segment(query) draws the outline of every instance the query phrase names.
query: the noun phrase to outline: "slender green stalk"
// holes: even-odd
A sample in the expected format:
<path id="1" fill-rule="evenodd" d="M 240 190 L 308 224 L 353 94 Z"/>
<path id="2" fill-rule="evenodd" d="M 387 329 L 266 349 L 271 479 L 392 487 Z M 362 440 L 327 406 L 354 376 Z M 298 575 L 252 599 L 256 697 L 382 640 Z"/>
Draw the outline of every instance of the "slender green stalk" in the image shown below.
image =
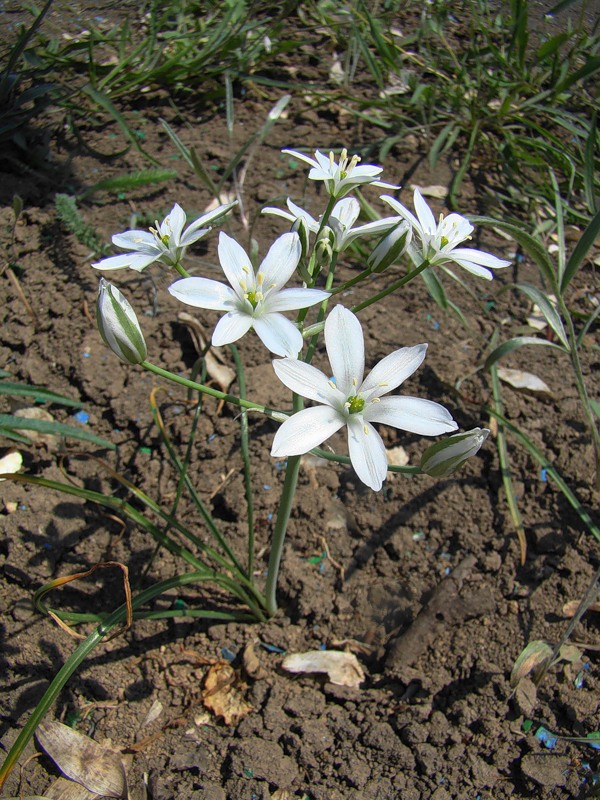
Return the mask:
<path id="1" fill-rule="evenodd" d="M 270 616 L 274 615 L 278 609 L 276 594 L 279 571 L 287 528 L 295 496 L 300 466 L 301 456 L 292 456 L 287 459 L 286 475 L 280 500 L 275 528 L 272 539 L 265 590 L 266 600 L 266 610 Z"/>
<path id="2" fill-rule="evenodd" d="M 186 278 L 190 277 L 190 275 L 185 269 L 182 265 L 181 263 L 176 263 L 174 266 L 175 270 L 184 278 Z"/>
<path id="3" fill-rule="evenodd" d="M 535 459 L 538 463 L 554 481 L 560 490 L 594 537 L 600 542 L 600 529 L 593 520 L 588 512 L 582 505 L 576 496 L 553 465 L 544 454 L 524 433 L 493 408 L 484 405 L 484 411 L 496 419 L 508 430 L 514 435 Z"/>
<path id="4" fill-rule="evenodd" d="M 430 266 L 430 262 L 426 259 L 424 262 L 401 278 L 393 283 L 385 289 L 368 299 L 354 306 L 351 310 L 356 313 L 389 295 L 415 278 L 419 274 Z"/>
<path id="5" fill-rule="evenodd" d="M 288 415 L 267 407 L 263 405 L 251 402 L 215 389 L 206 385 L 197 383 L 162 368 L 147 361 L 144 361 L 139 365 L 151 372 L 188 388 L 213 397 L 217 399 L 226 401 L 245 409 L 257 411 L 266 415 L 278 421 L 283 421 Z"/>
<path id="6" fill-rule="evenodd" d="M 242 412 L 240 421 L 241 449 L 244 471 L 244 478 L 245 494 L 247 506 L 248 544 L 247 575 L 249 580 L 253 582 L 255 546 L 254 509 L 251 475 L 251 466 L 249 448 L 249 426 L 247 412 Z M 246 385 L 244 368 L 238 350 L 233 344 L 229 346 L 235 362 L 241 400 L 246 398 Z"/>

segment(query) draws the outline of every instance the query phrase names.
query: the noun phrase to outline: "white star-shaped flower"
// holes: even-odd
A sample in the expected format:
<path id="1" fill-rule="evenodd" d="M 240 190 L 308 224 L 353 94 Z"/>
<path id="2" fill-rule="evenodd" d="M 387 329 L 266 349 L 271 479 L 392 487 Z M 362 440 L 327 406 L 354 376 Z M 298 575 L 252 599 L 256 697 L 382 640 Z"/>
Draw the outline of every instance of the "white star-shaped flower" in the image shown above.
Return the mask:
<path id="1" fill-rule="evenodd" d="M 328 298 L 330 293 L 318 289 L 304 288 L 283 289 L 294 272 L 301 255 L 300 239 L 297 233 L 286 233 L 275 241 L 255 274 L 248 256 L 242 247 L 222 231 L 219 239 L 218 252 L 221 266 L 230 286 L 218 281 L 200 277 L 189 277 L 177 281 L 169 287 L 170 293 L 186 304 L 201 308 L 227 312 L 219 321 L 213 333 L 212 345 L 219 346 L 235 342 L 252 328 L 270 351 L 281 356 L 296 356 L 303 346 L 302 334 L 295 324 L 280 312 L 307 308 Z"/>
<path id="2" fill-rule="evenodd" d="M 138 230 L 130 230 L 113 236 L 112 241 L 115 246 L 132 252 L 107 258 L 91 265 L 96 269 L 107 270 L 130 268 L 140 272 L 152 263 L 158 261 L 168 266 L 178 265 L 185 252 L 186 248 L 203 237 L 211 230 L 209 223 L 226 214 L 236 203 L 221 205 L 199 217 L 184 230 L 187 215 L 177 203 L 160 225 L 156 220 L 156 228 L 152 228 L 148 231 Z"/>
<path id="3" fill-rule="evenodd" d="M 329 315 L 325 324 L 325 342 L 333 375 L 330 379 L 322 371 L 304 362 L 290 358 L 275 360 L 273 364 L 277 376 L 290 390 L 321 404 L 295 413 L 283 423 L 276 433 L 271 452 L 275 458 L 304 454 L 320 444 L 345 425 L 348 430 L 349 453 L 353 467 L 361 481 L 376 491 L 380 489 L 387 473 L 387 459 L 384 444 L 372 423 L 383 423 L 399 429 L 427 436 L 434 436 L 455 430 L 457 426 L 448 411 L 438 403 L 408 396 L 382 396 L 396 388 L 420 366 L 426 354 L 427 344 L 399 349 L 386 357 L 364 378 L 364 340 L 361 325 L 352 312 L 339 305 Z"/>
<path id="4" fill-rule="evenodd" d="M 301 160 L 310 165 L 309 180 L 323 180 L 330 196 L 337 199 L 342 198 L 358 185 L 371 184 L 382 188 L 397 189 L 398 187 L 376 180 L 384 169 L 373 165 L 359 165 L 360 158 L 357 154 L 349 158 L 346 148 L 342 150 L 340 154 L 339 163 L 336 163 L 334 153 L 330 151 L 329 158 L 318 150 L 315 151 L 315 159 L 302 153 L 285 148 L 282 152 Z"/>
<path id="5" fill-rule="evenodd" d="M 493 275 L 490 269 L 498 269 L 510 266 L 510 261 L 500 259 L 486 252 L 472 248 L 456 247 L 470 238 L 474 228 L 466 218 L 456 213 L 452 213 L 445 217 L 440 214 L 440 221 L 436 223 L 433 213 L 423 198 L 419 190 L 414 189 L 414 205 L 417 216 L 394 198 L 385 195 L 380 198 L 412 225 L 413 231 L 420 241 L 420 247 L 414 236 L 408 250 L 413 261 L 417 266 L 425 260 L 429 261 L 431 265 L 442 265 L 452 262 L 479 277 L 491 280 Z"/>
<path id="6" fill-rule="evenodd" d="M 354 227 L 353 226 L 360 214 L 360 205 L 357 199 L 346 197 L 335 204 L 333 208 L 327 224 L 333 231 L 335 239 L 334 249 L 338 252 L 343 251 L 354 239 L 366 235 L 385 232 L 398 225 L 401 221 L 402 217 L 396 217 L 378 220 Z M 276 215 L 295 223 L 299 220 L 303 222 L 309 231 L 316 234 L 319 230 L 320 222 L 315 219 L 306 211 L 288 199 L 287 204 L 289 211 L 284 210 L 273 207 L 265 207 L 262 212 Z"/>

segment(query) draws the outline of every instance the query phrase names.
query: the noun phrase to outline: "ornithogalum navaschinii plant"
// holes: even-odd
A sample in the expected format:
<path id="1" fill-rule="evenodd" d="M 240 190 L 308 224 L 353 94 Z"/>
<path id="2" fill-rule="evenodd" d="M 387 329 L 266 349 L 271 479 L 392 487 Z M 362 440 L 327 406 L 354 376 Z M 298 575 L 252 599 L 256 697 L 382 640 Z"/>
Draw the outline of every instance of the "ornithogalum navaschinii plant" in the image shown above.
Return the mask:
<path id="1" fill-rule="evenodd" d="M 365 366 L 364 322 L 360 312 L 421 276 L 456 265 L 487 279 L 510 262 L 462 245 L 474 229 L 466 219 L 454 213 L 437 223 L 418 191 L 415 195 L 416 217 L 390 195 L 382 197 L 396 215 L 361 221 L 361 206 L 354 190 L 397 189 L 379 180 L 383 168 L 367 164 L 343 150 L 339 156 L 315 151 L 314 158 L 294 150 L 284 151 L 309 166 L 308 179 L 322 183 L 327 193 L 325 207 L 316 213 L 305 210 L 288 197 L 285 209 L 265 208 L 290 226 L 263 250 L 263 257 L 255 260 L 235 238 L 221 230 L 216 248 L 210 238 L 211 224 L 228 215 L 230 225 L 235 218 L 235 204 L 222 205 L 187 224 L 187 214 L 178 204 L 150 230 L 130 230 L 112 237 L 114 245 L 127 252 L 104 259 L 93 265 L 102 275 L 128 268 L 139 273 L 157 263 L 172 270 L 171 295 L 187 306 L 203 310 L 202 323 L 215 322 L 210 345 L 229 348 L 236 369 L 238 393 L 227 393 L 205 379 L 209 361 L 184 376 L 152 361 L 152 341 L 146 342 L 136 313 L 119 288 L 101 277 L 97 303 L 98 328 L 104 342 L 121 361 L 184 387 L 197 402 L 191 436 L 182 455 L 172 443 L 156 402 L 152 404 L 157 426 L 179 479 L 175 502 L 166 509 L 107 465 L 103 467 L 123 490 L 115 497 L 71 484 L 43 480 L 44 485 L 106 507 L 144 529 L 156 542 L 181 560 L 183 572 L 145 590 L 108 615 L 68 613 L 69 621 L 98 621 L 98 628 L 83 642 L 51 684 L 5 762 L 12 765 L 67 678 L 99 642 L 124 621 L 181 614 L 215 619 L 264 621 L 278 611 L 277 585 L 288 524 L 292 513 L 302 456 L 311 451 L 331 461 L 350 465 L 363 485 L 376 492 L 383 488 L 389 472 L 446 476 L 479 450 L 488 432 L 483 428 L 461 433 L 450 411 L 433 398 L 412 397 L 401 386 L 423 364 L 428 346 L 425 342 L 400 342 L 369 370 Z M 247 527 L 246 554 L 234 550 L 198 490 L 188 469 L 202 403 L 209 396 L 236 407 L 240 428 L 239 448 L 243 463 Z M 256 566 L 249 412 L 266 416 L 272 423 L 271 456 L 283 463 L 283 479 L 268 555 L 267 573 Z M 247 397 L 244 376 L 246 336 L 257 336 L 264 346 L 264 362 L 289 392 L 289 402 L 284 410 L 268 408 L 263 397 Z M 213 584 L 232 598 L 223 610 L 200 608 L 154 612 L 140 608 L 163 592 L 193 583 Z M 425 451 L 420 465 L 390 466 L 380 426 L 419 436 L 443 437 Z M 188 247 L 205 236 L 225 279 L 199 274 L 188 262 Z M 195 530 L 177 512 L 184 491 L 195 505 L 205 530 Z M 354 276 L 344 281 L 338 277 L 338 258 L 348 262 L 356 251 L 362 253 Z M 349 288 L 365 283 L 367 298 L 348 308 Z M 322 365 L 322 342 L 329 362 L 324 371 L 311 363 L 318 353 Z M 35 603 L 44 611 L 43 597 L 55 584 L 40 588 Z"/>
<path id="2" fill-rule="evenodd" d="M 308 179 L 324 183 L 328 200 L 320 214 L 310 213 L 288 197 L 285 210 L 269 206 L 262 211 L 279 216 L 291 226 L 270 245 L 257 267 L 245 249 L 233 237 L 221 231 L 216 250 L 225 281 L 188 272 L 184 263 L 186 246 L 210 232 L 207 224 L 234 210 L 227 204 L 196 220 L 184 230 L 186 214 L 178 205 L 150 232 L 130 231 L 113 238 L 115 245 L 129 249 L 134 255 L 112 257 L 94 265 L 100 271 L 128 266 L 139 271 L 157 260 L 174 267 L 182 277 L 171 284 L 169 292 L 184 304 L 220 314 L 212 335 L 212 346 L 237 345 L 242 362 L 245 336 L 253 330 L 274 358 L 274 373 L 290 392 L 289 411 L 269 410 L 259 398 L 229 395 L 146 360 L 145 352 L 129 343 L 135 331 L 142 337 L 127 304 L 116 288 L 103 282 L 98 301 L 98 323 L 104 339 L 119 357 L 179 384 L 238 406 L 244 411 L 242 436 L 249 436 L 245 412 L 256 411 L 274 419 L 271 456 L 285 462 L 285 474 L 264 586 L 255 578 L 252 521 L 250 525 L 247 565 L 242 565 L 227 548 L 216 565 L 213 553 L 202 557 L 219 576 L 225 565 L 231 563 L 235 578 L 252 587 L 250 600 L 255 612 L 270 615 L 277 610 L 276 588 L 286 530 L 293 505 L 301 456 L 315 450 L 334 461 L 348 457 L 319 447 L 344 428 L 350 462 L 359 479 L 373 491 L 381 490 L 389 469 L 386 448 L 376 426 L 382 425 L 421 436 L 437 437 L 455 433 L 457 425 L 448 409 L 431 399 L 412 397 L 396 390 L 423 364 L 427 343 L 406 343 L 386 356 L 367 373 L 361 311 L 428 270 L 457 265 L 486 280 L 510 262 L 473 248 L 458 246 L 470 238 L 474 227 L 462 216 L 453 213 L 437 222 L 417 189 L 414 196 L 416 216 L 389 194 L 381 198 L 395 211 L 395 216 L 360 223 L 361 205 L 353 193 L 358 188 L 398 188 L 379 180 L 383 168 L 361 163 L 357 156 L 315 153 L 313 157 L 292 149 L 283 151 L 309 166 Z M 406 472 L 445 476 L 477 452 L 488 432 L 483 428 L 436 442 L 424 455 L 420 466 L 405 467 Z M 399 277 L 395 266 L 391 284 L 351 309 L 340 304 L 345 289 L 389 269 L 405 257 L 409 268 Z M 336 279 L 337 260 L 356 241 L 366 253 L 364 268 L 346 284 Z M 322 334 L 329 362 L 326 373 L 312 364 Z M 222 551 L 225 539 L 211 528 Z"/>

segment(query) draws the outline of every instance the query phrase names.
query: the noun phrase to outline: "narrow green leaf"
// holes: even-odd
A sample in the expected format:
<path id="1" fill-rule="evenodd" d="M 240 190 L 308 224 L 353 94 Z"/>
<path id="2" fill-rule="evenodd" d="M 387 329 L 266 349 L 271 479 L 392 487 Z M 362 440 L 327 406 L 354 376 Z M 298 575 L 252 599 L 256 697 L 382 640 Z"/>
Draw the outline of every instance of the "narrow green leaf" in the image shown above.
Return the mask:
<path id="1" fill-rule="evenodd" d="M 517 225 L 482 216 L 470 216 L 469 218 L 472 223 L 495 227 L 509 234 L 528 254 L 533 260 L 539 268 L 544 278 L 554 287 L 557 283 L 555 273 L 555 267 L 546 250 L 540 242 Z"/>
<path id="2" fill-rule="evenodd" d="M 505 342 L 494 349 L 487 358 L 484 365 L 484 369 L 488 370 L 501 358 L 519 348 L 528 345 L 534 345 L 551 347 L 562 352 L 567 352 L 564 347 L 553 342 L 535 337 L 524 336 L 522 337 L 515 337 Z"/>
<path id="3" fill-rule="evenodd" d="M 25 430 L 32 430 L 40 433 L 74 438 L 91 442 L 101 447 L 112 450 L 116 450 L 116 445 L 93 434 L 86 430 L 62 423 L 43 420 L 33 420 L 7 414 L 0 414 L 0 428 L 5 428 L 18 431 Z"/>
<path id="4" fill-rule="evenodd" d="M 518 289 L 531 299 L 539 308 L 544 317 L 563 345 L 568 349 L 569 345 L 568 339 L 560 316 L 551 300 L 538 288 L 528 284 L 520 283 L 515 286 Z"/>
<path id="5" fill-rule="evenodd" d="M 71 407 L 81 408 L 84 404 L 81 402 L 58 394 L 44 388 L 31 385 L 1 381 L 0 384 L 0 395 L 4 394 L 8 395 L 33 397 L 36 401 L 41 402 L 55 403 Z"/>
<path id="6" fill-rule="evenodd" d="M 581 236 L 566 265 L 560 286 L 561 293 L 563 293 L 580 267 L 592 247 L 600 234 L 600 209 L 591 220 Z"/>
<path id="7" fill-rule="evenodd" d="M 426 269 L 420 274 L 431 296 L 440 308 L 444 310 L 448 310 L 448 300 L 443 286 L 434 271 L 430 269 Z"/>

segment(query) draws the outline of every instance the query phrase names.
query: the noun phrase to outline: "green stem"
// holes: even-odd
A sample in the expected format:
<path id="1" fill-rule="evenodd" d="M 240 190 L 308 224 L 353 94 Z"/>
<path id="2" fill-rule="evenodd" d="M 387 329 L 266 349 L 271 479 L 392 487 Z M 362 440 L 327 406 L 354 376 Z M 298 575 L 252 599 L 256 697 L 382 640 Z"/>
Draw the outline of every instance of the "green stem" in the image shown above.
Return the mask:
<path id="1" fill-rule="evenodd" d="M 294 500 L 300 465 L 301 456 L 292 456 L 287 459 L 286 474 L 282 494 L 280 499 L 276 523 L 271 546 L 265 590 L 266 604 L 266 609 L 269 616 L 273 616 L 277 610 L 277 600 L 276 596 L 278 576 L 289 519 Z"/>
<path id="2" fill-rule="evenodd" d="M 392 293 L 402 286 L 405 285 L 430 266 L 430 262 L 427 260 L 401 278 L 394 282 L 388 287 L 370 298 L 358 304 L 350 309 L 355 313 L 362 310 Z"/>
<path id="3" fill-rule="evenodd" d="M 173 265 L 176 271 L 184 278 L 186 278 L 190 277 L 190 275 L 180 263 L 177 263 Z"/>
<path id="4" fill-rule="evenodd" d="M 151 372 L 188 388 L 208 395 L 220 400 L 224 400 L 244 409 L 253 410 L 260 412 L 278 421 L 283 421 L 288 415 L 265 406 L 248 401 L 212 388 L 206 385 L 197 383 L 162 368 L 147 361 L 143 361 L 139 365 Z"/>

